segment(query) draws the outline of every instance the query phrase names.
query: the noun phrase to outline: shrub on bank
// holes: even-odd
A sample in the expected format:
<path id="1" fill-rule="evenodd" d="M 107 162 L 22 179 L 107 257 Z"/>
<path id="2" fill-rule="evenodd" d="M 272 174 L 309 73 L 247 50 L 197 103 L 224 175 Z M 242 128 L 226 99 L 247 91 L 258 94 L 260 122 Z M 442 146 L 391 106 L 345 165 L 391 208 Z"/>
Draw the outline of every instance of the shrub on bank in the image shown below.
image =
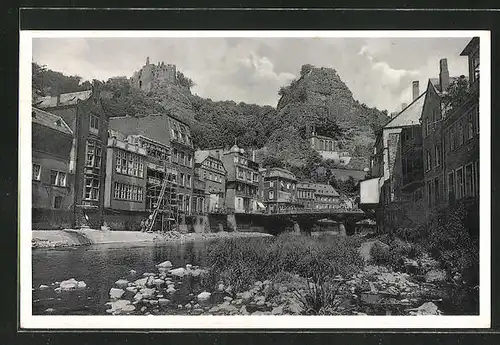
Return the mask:
<path id="1" fill-rule="evenodd" d="M 318 238 L 288 234 L 283 234 L 274 238 L 229 239 L 215 243 L 208 249 L 208 261 L 213 282 L 219 278 L 227 285 L 231 285 L 235 292 L 246 290 L 257 280 L 273 279 L 277 275 L 283 275 L 284 273 L 297 274 L 302 277 L 309 278 L 315 283 L 322 284 L 329 278 L 339 275 L 346 276 L 351 275 L 362 268 L 363 262 L 358 252 L 358 244 L 356 240 L 348 238 L 333 236 L 326 238 Z"/>

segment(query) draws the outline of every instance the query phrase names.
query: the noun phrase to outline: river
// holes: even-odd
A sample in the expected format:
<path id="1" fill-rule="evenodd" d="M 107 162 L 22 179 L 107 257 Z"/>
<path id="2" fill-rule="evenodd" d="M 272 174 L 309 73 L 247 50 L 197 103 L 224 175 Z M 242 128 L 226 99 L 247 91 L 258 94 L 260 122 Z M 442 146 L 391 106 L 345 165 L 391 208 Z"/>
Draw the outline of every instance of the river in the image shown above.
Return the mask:
<path id="1" fill-rule="evenodd" d="M 148 272 L 157 273 L 156 265 L 167 260 L 171 261 L 173 268 L 180 267 L 190 264 L 203 267 L 206 259 L 207 247 L 211 242 L 207 241 L 192 241 L 183 243 L 162 243 L 161 245 L 149 244 L 131 246 L 122 244 L 106 245 L 95 245 L 72 248 L 48 249 L 34 249 L 32 255 L 33 283 L 33 314 L 37 315 L 49 313 L 59 315 L 107 315 L 106 311 L 110 288 L 114 286 L 114 282 L 122 278 L 132 281 L 142 277 L 143 273 Z M 188 295 L 194 290 L 199 290 L 195 280 L 180 280 L 176 282 L 176 292 L 173 297 L 170 313 L 178 313 L 176 305 L 188 303 L 193 297 Z M 58 286 L 52 284 L 72 278 L 86 282 L 86 289 L 56 293 L 54 289 Z M 45 289 L 38 289 L 41 284 L 49 286 Z M 130 274 L 131 269 L 137 271 L 135 275 Z"/>

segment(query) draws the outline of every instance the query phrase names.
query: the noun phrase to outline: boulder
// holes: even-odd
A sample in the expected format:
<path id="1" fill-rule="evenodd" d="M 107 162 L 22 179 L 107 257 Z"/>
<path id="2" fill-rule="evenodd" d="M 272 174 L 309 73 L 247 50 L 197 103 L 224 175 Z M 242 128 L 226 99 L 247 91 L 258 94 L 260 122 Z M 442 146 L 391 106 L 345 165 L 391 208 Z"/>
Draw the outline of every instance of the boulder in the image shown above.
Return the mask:
<path id="1" fill-rule="evenodd" d="M 425 274 L 425 281 L 428 283 L 441 282 L 445 281 L 446 277 L 446 271 L 441 269 L 435 269 L 431 270 Z"/>
<path id="2" fill-rule="evenodd" d="M 119 287 L 119 288 L 123 288 L 127 286 L 129 282 L 127 280 L 123 279 L 119 279 L 119 280 L 115 282 L 115 285 Z"/>
<path id="3" fill-rule="evenodd" d="M 44 290 L 49 288 L 49 286 L 41 284 L 39 287 L 40 290 Z"/>
<path id="4" fill-rule="evenodd" d="M 154 285 L 158 287 L 162 286 L 165 282 L 163 279 L 154 279 L 153 284 L 154 282 Z"/>
<path id="5" fill-rule="evenodd" d="M 244 305 L 240 308 L 239 312 L 243 315 L 249 315 L 249 312 L 247 310 L 245 305 Z"/>
<path id="6" fill-rule="evenodd" d="M 154 276 L 154 273 L 146 272 L 144 273 L 143 274 L 144 277 Z"/>
<path id="7" fill-rule="evenodd" d="M 135 284 L 140 287 L 145 287 L 146 285 L 146 283 L 148 279 L 146 276 L 146 278 L 142 278 L 135 281 Z"/>
<path id="8" fill-rule="evenodd" d="M 165 261 L 157 265 L 157 267 L 162 268 L 168 268 L 172 267 L 172 263 L 169 261 Z"/>
<path id="9" fill-rule="evenodd" d="M 109 292 L 110 298 L 113 299 L 120 299 L 125 292 L 124 290 L 116 288 L 111 288 Z"/>
<path id="10" fill-rule="evenodd" d="M 106 311 L 115 315 L 120 314 L 128 313 L 134 310 L 135 310 L 135 306 L 131 304 L 131 302 L 127 300 L 119 300 L 115 301 L 106 303 L 112 307 Z"/>
<path id="11" fill-rule="evenodd" d="M 49 308 L 44 311 L 47 313 L 52 313 L 56 310 L 52 308 L 51 308 Z"/>
<path id="12" fill-rule="evenodd" d="M 217 290 L 220 291 L 224 291 L 224 284 L 220 283 L 222 284 L 219 284 Z"/>
<path id="13" fill-rule="evenodd" d="M 432 302 L 426 302 L 419 307 L 414 309 L 409 309 L 411 315 L 440 315 L 441 313 L 436 305 Z"/>
<path id="14" fill-rule="evenodd" d="M 175 276 L 183 277 L 186 273 L 186 269 L 185 269 L 181 267 L 179 268 L 170 270 L 169 273 Z"/>
<path id="15" fill-rule="evenodd" d="M 283 306 L 279 306 L 275 308 L 273 308 L 273 310 L 271 312 L 272 315 L 282 315 L 283 313 Z"/>
<path id="16" fill-rule="evenodd" d="M 203 301 L 205 301 L 209 299 L 211 295 L 211 293 L 204 291 L 197 295 L 198 300 Z"/>
<path id="17" fill-rule="evenodd" d="M 246 291 L 241 294 L 241 298 L 246 301 L 250 300 L 253 296 L 253 293 L 250 291 Z"/>
<path id="18" fill-rule="evenodd" d="M 77 286 L 76 288 L 79 289 L 85 289 L 87 286 L 85 282 L 83 281 L 78 281 Z"/>
<path id="19" fill-rule="evenodd" d="M 228 296 L 226 296 L 225 295 L 224 300 L 230 302 L 232 301 L 232 298 Z"/>
<path id="20" fill-rule="evenodd" d="M 191 264 L 186 264 L 186 269 L 189 270 L 193 267 Z"/>
<path id="21" fill-rule="evenodd" d="M 143 299 L 143 297 L 142 293 L 139 292 L 134 295 L 134 300 L 139 301 Z"/>
<path id="22" fill-rule="evenodd" d="M 155 290 L 155 289 L 148 288 L 144 288 L 140 290 L 140 292 L 143 296 L 145 298 L 150 298 L 154 296 Z"/>
<path id="23" fill-rule="evenodd" d="M 149 288 L 151 288 L 155 286 L 155 280 L 154 276 L 151 276 L 147 277 L 147 278 L 145 286 Z"/>
<path id="24" fill-rule="evenodd" d="M 60 287 L 62 291 L 67 291 L 74 290 L 76 289 L 78 285 L 78 281 L 76 279 L 72 278 L 71 279 L 62 281 L 59 287 Z"/>
<path id="25" fill-rule="evenodd" d="M 173 287 L 171 286 L 165 291 L 170 294 L 176 292 L 176 289 Z"/>
<path id="26" fill-rule="evenodd" d="M 168 305 L 169 301 L 170 302 L 169 300 L 164 298 L 160 298 L 158 301 L 159 305 L 162 306 Z"/>
<path id="27" fill-rule="evenodd" d="M 134 293 L 137 293 L 137 287 L 132 286 L 128 286 L 127 288 L 126 286 L 126 291 L 136 294 Z"/>
<path id="28" fill-rule="evenodd" d="M 134 270 L 132 268 L 129 272 L 130 275 L 134 275 L 138 273 Z"/>
<path id="29" fill-rule="evenodd" d="M 189 303 L 188 303 L 183 307 L 186 309 L 191 309 L 192 307 L 193 306 Z"/>

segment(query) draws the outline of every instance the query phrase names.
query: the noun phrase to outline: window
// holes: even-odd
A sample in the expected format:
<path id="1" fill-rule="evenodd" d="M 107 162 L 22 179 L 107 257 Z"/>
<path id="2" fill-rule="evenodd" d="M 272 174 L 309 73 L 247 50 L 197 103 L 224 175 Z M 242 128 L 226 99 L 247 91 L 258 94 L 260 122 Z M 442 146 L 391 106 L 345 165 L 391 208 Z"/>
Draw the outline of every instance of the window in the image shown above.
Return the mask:
<path id="1" fill-rule="evenodd" d="M 62 196 L 55 196 L 54 199 L 53 208 L 56 209 L 61 209 L 62 205 Z"/>
<path id="2" fill-rule="evenodd" d="M 189 154 L 187 156 L 188 163 L 188 167 L 192 167 L 192 156 L 193 155 Z"/>
<path id="3" fill-rule="evenodd" d="M 186 158 L 185 153 L 181 151 L 180 153 L 179 151 L 179 163 L 183 165 L 186 165 Z"/>
<path id="4" fill-rule="evenodd" d="M 100 168 L 101 164 L 101 146 L 97 142 L 89 140 L 87 140 L 86 147 L 86 159 L 85 166 L 90 167 Z"/>
<path id="5" fill-rule="evenodd" d="M 100 180 L 95 177 L 87 176 L 85 177 L 85 181 L 84 198 L 87 200 L 92 200 L 97 201 L 99 197 Z"/>
<path id="6" fill-rule="evenodd" d="M 439 178 L 435 178 L 434 181 L 434 187 L 435 199 L 436 205 L 439 204 L 440 200 L 441 200 L 440 185 Z"/>
<path id="7" fill-rule="evenodd" d="M 458 145 L 456 146 L 460 146 L 463 145 L 464 141 L 464 130 L 462 121 L 461 120 L 457 122 L 458 132 Z"/>
<path id="8" fill-rule="evenodd" d="M 40 181 L 41 177 L 41 166 L 38 164 L 33 164 L 32 167 L 32 179 L 38 181 Z"/>
<path id="9" fill-rule="evenodd" d="M 116 182 L 114 184 L 114 192 L 113 194 L 115 199 L 142 202 L 144 197 L 143 188 L 139 186 L 130 185 L 122 183 Z"/>
<path id="10" fill-rule="evenodd" d="M 173 154 L 172 159 L 174 163 L 178 163 L 178 151 L 175 147 L 173 150 Z"/>
<path id="11" fill-rule="evenodd" d="M 431 207 L 432 205 L 432 185 L 430 181 L 428 181 L 427 184 L 427 198 L 428 206 Z"/>
<path id="12" fill-rule="evenodd" d="M 440 165 L 441 163 L 441 145 L 440 143 L 435 146 L 435 165 L 436 167 Z"/>
<path id="13" fill-rule="evenodd" d="M 448 196 L 449 200 L 453 200 L 455 197 L 455 184 L 454 177 L 454 173 L 453 171 L 449 173 L 448 174 Z"/>
<path id="14" fill-rule="evenodd" d="M 459 168 L 456 172 L 456 193 L 457 199 L 461 199 L 464 195 L 464 183 L 463 168 Z"/>
<path id="15" fill-rule="evenodd" d="M 470 164 L 465 167 L 465 192 L 464 196 L 473 196 L 473 166 L 474 165 Z"/>
<path id="16" fill-rule="evenodd" d="M 479 56 L 479 51 L 472 56 L 472 58 L 473 78 L 473 82 L 477 81 L 479 78 L 480 73 L 479 72 L 479 61 L 480 63 Z"/>
<path id="17" fill-rule="evenodd" d="M 456 147 L 455 134 L 454 125 L 452 125 L 450 131 L 450 151 L 453 151 Z"/>
<path id="18" fill-rule="evenodd" d="M 53 170 L 51 170 L 50 175 L 50 184 L 58 186 L 65 187 L 66 185 L 66 173 Z"/>
<path id="19" fill-rule="evenodd" d="M 97 134 L 99 130 L 99 119 L 97 116 L 91 115 L 90 116 L 90 126 L 89 128 L 91 133 Z"/>
<path id="20" fill-rule="evenodd" d="M 274 191 L 270 190 L 269 193 L 269 199 L 273 199 L 274 197 Z"/>
<path id="21" fill-rule="evenodd" d="M 191 187 L 191 176 L 189 175 L 187 175 L 187 179 L 186 184 L 187 187 Z"/>
<path id="22" fill-rule="evenodd" d="M 424 137 L 427 137 L 429 135 L 430 131 L 430 123 L 429 118 L 425 118 L 424 135 Z"/>
<path id="23" fill-rule="evenodd" d="M 274 187 L 274 181 L 270 181 L 269 184 L 270 187 Z"/>
<path id="24" fill-rule="evenodd" d="M 468 140 L 472 138 L 474 134 L 473 121 L 473 114 L 471 111 L 468 115 L 467 128 L 466 134 L 467 132 L 466 140 Z"/>
<path id="25" fill-rule="evenodd" d="M 185 184 L 185 175 L 184 173 L 180 173 L 180 182 L 181 186 L 184 186 Z"/>
<path id="26" fill-rule="evenodd" d="M 426 171 L 428 171 L 432 169 L 432 156 L 430 150 L 427 150 L 426 153 Z"/>
<path id="27" fill-rule="evenodd" d="M 116 166 L 115 168 L 116 172 L 132 176 L 141 177 L 141 179 L 144 175 L 144 158 L 131 153 L 119 150 L 117 153 Z"/>

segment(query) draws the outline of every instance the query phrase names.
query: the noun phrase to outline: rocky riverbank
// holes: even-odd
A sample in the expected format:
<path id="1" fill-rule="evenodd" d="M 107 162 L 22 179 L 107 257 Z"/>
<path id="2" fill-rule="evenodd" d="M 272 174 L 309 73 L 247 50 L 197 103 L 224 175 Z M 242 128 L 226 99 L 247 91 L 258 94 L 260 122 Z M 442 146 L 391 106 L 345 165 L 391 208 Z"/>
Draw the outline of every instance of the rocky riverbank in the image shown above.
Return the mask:
<path id="1" fill-rule="evenodd" d="M 203 240 L 211 240 L 221 238 L 258 237 L 272 236 L 268 234 L 252 232 L 229 232 L 207 233 L 189 233 L 185 234 L 174 231 L 163 233 L 150 233 L 127 231 L 108 231 L 88 229 L 75 230 L 73 229 L 67 229 L 63 230 L 32 230 L 32 248 L 48 248 L 71 247 L 86 245 L 99 244 L 122 243 L 126 244 L 145 243 L 157 243 L 177 241 L 181 242 Z"/>

